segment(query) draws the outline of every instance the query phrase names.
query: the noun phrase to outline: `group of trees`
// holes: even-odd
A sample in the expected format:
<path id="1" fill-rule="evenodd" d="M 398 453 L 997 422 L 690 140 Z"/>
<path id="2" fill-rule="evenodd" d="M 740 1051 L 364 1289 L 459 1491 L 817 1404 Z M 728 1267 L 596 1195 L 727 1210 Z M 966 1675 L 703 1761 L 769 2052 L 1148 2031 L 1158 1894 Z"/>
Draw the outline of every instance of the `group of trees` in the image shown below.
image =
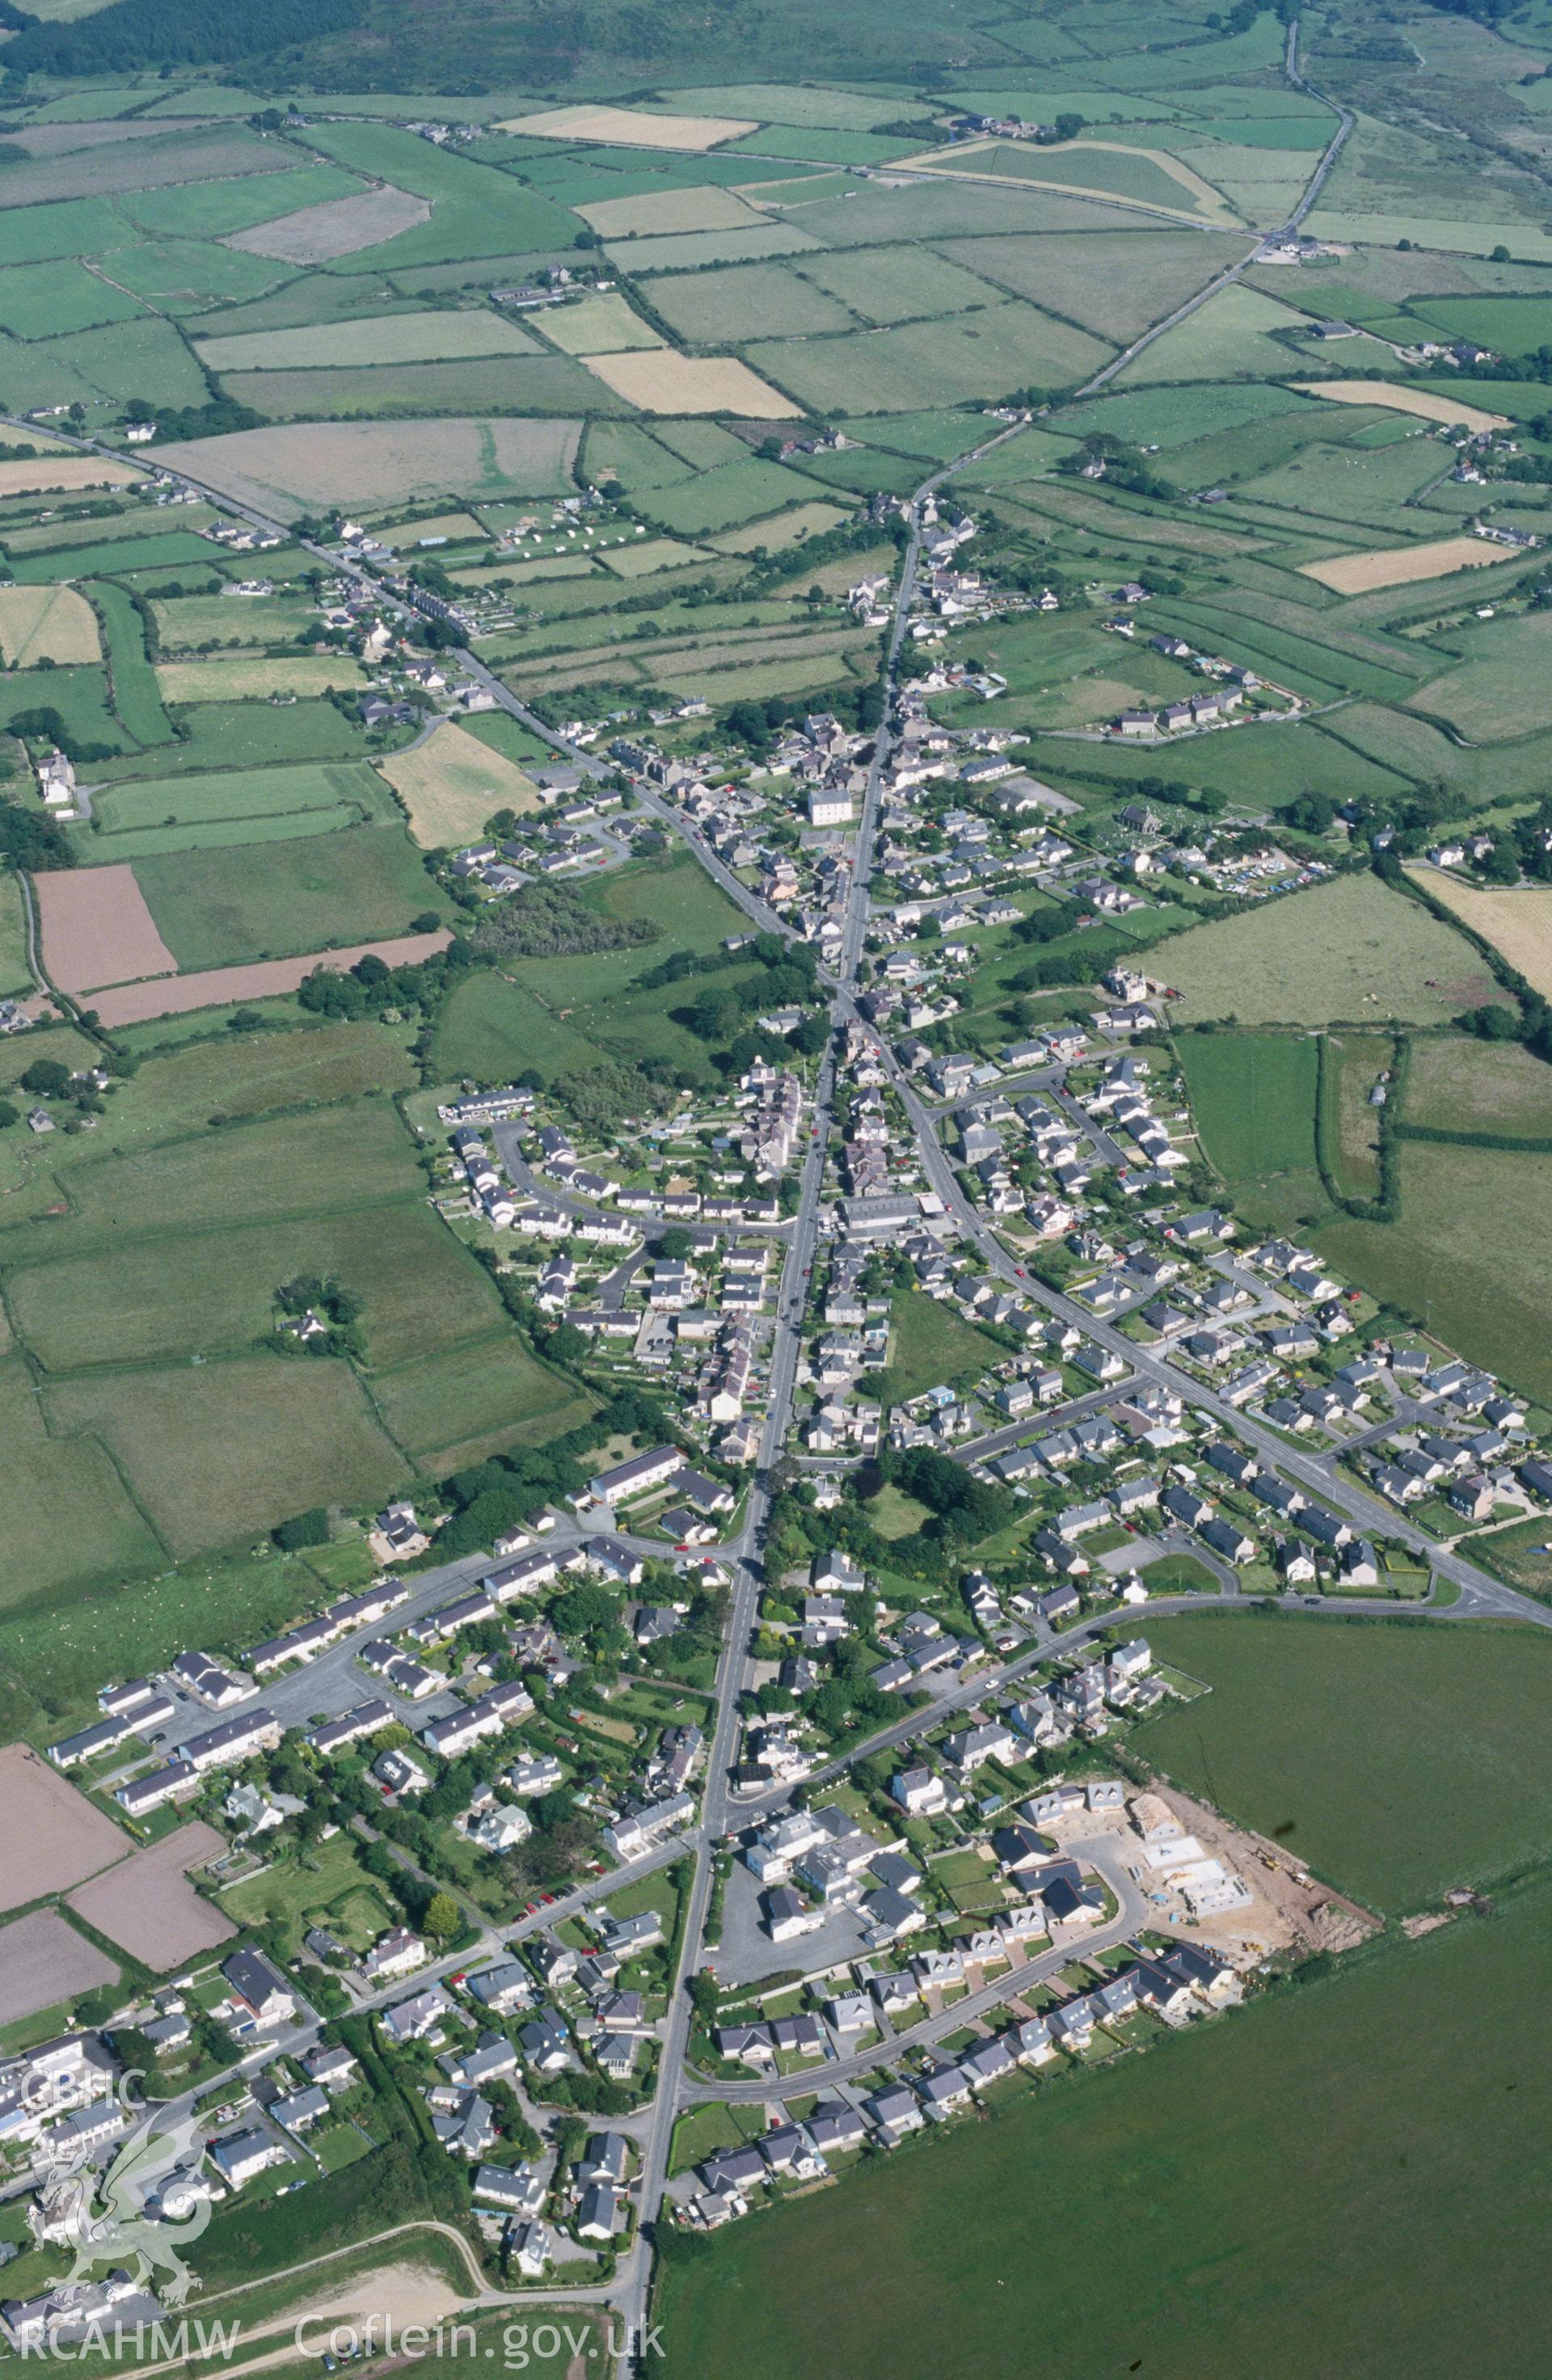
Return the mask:
<path id="1" fill-rule="evenodd" d="M 667 1415 L 658 1400 L 639 1390 L 626 1390 L 603 1405 L 590 1421 L 539 1448 L 519 1448 L 452 1474 L 441 1484 L 454 1512 L 437 1536 L 436 1560 L 440 1564 L 490 1546 L 497 1536 L 531 1520 L 550 1502 L 577 1495 L 589 1476 L 582 1460 L 614 1436 L 636 1434 L 661 1442 L 668 1437 Z"/>
<path id="2" fill-rule="evenodd" d="M 297 1275 L 282 1285 L 275 1294 L 281 1315 L 297 1319 L 311 1312 L 328 1326 L 323 1331 L 303 1340 L 293 1333 L 282 1333 L 278 1342 L 283 1350 L 313 1354 L 362 1356 L 363 1351 L 358 1326 L 362 1309 L 361 1299 L 332 1276 Z"/>
<path id="3" fill-rule="evenodd" d="M 321 966 L 304 978 L 297 994 L 299 1004 L 312 1013 L 334 1018 L 358 1019 L 380 1015 L 388 1009 L 432 1014 L 478 962 L 469 942 L 455 938 L 443 951 L 417 963 L 394 967 L 370 952 L 346 972 Z M 437 911 L 428 910 L 411 919 L 408 931 L 432 932 L 443 922 Z"/>
<path id="4" fill-rule="evenodd" d="M 507 960 L 527 957 L 551 958 L 597 954 L 648 944 L 661 939 L 662 929 L 649 918 L 618 918 L 584 900 L 575 890 L 552 882 L 527 888 L 485 916 L 470 938 L 470 947 L 477 957 Z"/>

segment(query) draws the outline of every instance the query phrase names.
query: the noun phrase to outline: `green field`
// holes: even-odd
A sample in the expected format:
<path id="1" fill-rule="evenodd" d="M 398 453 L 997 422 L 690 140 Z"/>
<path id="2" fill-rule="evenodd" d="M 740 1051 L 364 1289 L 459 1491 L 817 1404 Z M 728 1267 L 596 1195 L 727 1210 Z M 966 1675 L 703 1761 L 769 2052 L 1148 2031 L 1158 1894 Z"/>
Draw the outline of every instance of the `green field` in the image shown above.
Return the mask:
<path id="1" fill-rule="evenodd" d="M 108 662 L 110 695 L 114 709 L 127 732 L 141 745 L 155 745 L 172 741 L 173 728 L 164 709 L 153 667 L 147 654 L 144 626 L 132 601 L 123 588 L 104 579 L 91 587 L 91 595 L 102 623 Z"/>
<path id="2" fill-rule="evenodd" d="M 907 411 L 997 397 L 1025 385 L 1061 388 L 1084 380 L 1109 359 L 1112 349 L 1074 327 L 1062 324 L 1013 299 L 942 321 L 826 339 L 760 342 L 746 348 L 747 358 L 758 372 L 821 414 Z"/>
<path id="3" fill-rule="evenodd" d="M 1552 1643 L 1540 1629 L 1482 1625 L 1466 1631 L 1426 1621 L 1383 1624 L 1216 1615 L 1149 1624 L 1154 1656 L 1212 1686 L 1211 1694 L 1163 1711 L 1138 1738 L 1138 1750 L 1190 1791 L 1204 1794 L 1232 1817 L 1278 1840 L 1323 1877 L 1388 1914 L 1414 1911 L 1454 1886 L 1487 1883 L 1552 1852 L 1552 1780 L 1523 1773 L 1523 1745 L 1552 1722 Z"/>
<path id="4" fill-rule="evenodd" d="M 891 1310 L 890 1361 L 886 1369 L 869 1379 L 868 1393 L 886 1404 L 904 1402 L 937 1385 L 951 1384 L 970 1374 L 978 1377 L 1004 1353 L 998 1342 L 962 1318 L 951 1306 L 919 1291 L 907 1291 L 896 1297 Z"/>
<path id="5" fill-rule="evenodd" d="M 90 1370 L 107 1365 L 188 1361 L 273 1342 L 274 1297 L 279 1285 L 301 1274 L 334 1278 L 362 1301 L 361 1332 L 368 1363 L 395 1365 L 490 1329 L 497 1315 L 487 1277 L 427 1208 L 414 1205 L 206 1232 L 188 1227 L 174 1238 L 118 1239 L 106 1250 L 28 1266 L 10 1274 L 6 1285 L 16 1329 L 38 1362 L 53 1374 Z M 291 1369 L 308 1369 L 308 1359 L 288 1358 Z"/>
<path id="6" fill-rule="evenodd" d="M 6 1459 L 0 1468 L 0 1604 L 7 1608 L 91 1581 L 124 1581 L 146 1577 L 165 1566 L 165 1555 L 103 1447 L 91 1439 L 71 1439 L 49 1428 L 46 1413 L 21 1356 L 0 1356 L 0 1418 L 4 1422 Z"/>
<path id="7" fill-rule="evenodd" d="M 467 1076 L 482 1083 L 506 1080 L 525 1067 L 536 1067 L 551 1080 L 597 1055 L 587 1037 L 552 1013 L 527 987 L 508 982 L 503 975 L 482 971 L 469 976 L 452 994 L 440 1017 L 432 1050 L 436 1075 L 451 1080 Z"/>
<path id="8" fill-rule="evenodd" d="M 1293 351 L 1270 337 L 1271 331 L 1304 328 L 1308 319 L 1240 284 L 1212 297 L 1199 310 L 1160 336 L 1118 374 L 1118 382 L 1126 388 L 1145 383 L 1280 376 L 1297 370 L 1299 358 Z"/>
<path id="9" fill-rule="evenodd" d="M 1552 1138 L 1552 1068 L 1518 1043 L 1496 1044 L 1463 1038 L 1419 1038 L 1414 1042 L 1407 1075 L 1403 1121 L 1410 1124 L 1499 1135 L 1513 1138 Z"/>
<path id="10" fill-rule="evenodd" d="M 603 382 L 567 357 L 553 355 L 374 367 L 228 372 L 223 384 L 234 400 L 276 421 L 337 419 L 373 417 L 514 414 L 537 417 L 629 411 Z"/>
<path id="11" fill-rule="evenodd" d="M 1168 978 L 1183 995 L 1183 1018 L 1232 1018 L 1247 1027 L 1274 1023 L 1313 1026 L 1339 1022 L 1441 1021 L 1488 996 L 1495 989 L 1470 945 L 1417 905 L 1364 872 L 1269 901 L 1251 912 L 1190 930 L 1169 944 Z"/>
<path id="12" fill-rule="evenodd" d="M 804 278 L 834 297 L 863 322 L 878 327 L 997 304 L 1004 294 L 959 264 L 922 249 L 873 247 L 864 251 L 842 252 L 807 261 L 801 269 Z M 774 335 L 774 324 L 763 335 Z"/>
<path id="13" fill-rule="evenodd" d="M 183 970 L 190 970 L 403 934 L 415 915 L 444 906 L 443 897 L 404 833 L 395 828 L 370 828 L 290 843 L 181 853 L 136 860 L 137 877 L 161 933 Z"/>
<path id="14" fill-rule="evenodd" d="M 28 960 L 21 887 L 14 873 L 0 876 L 0 998 L 31 990 L 32 982 Z"/>
<path id="15" fill-rule="evenodd" d="M 58 262 L 17 266 L 0 273 L 0 327 L 16 336 L 25 338 L 49 336 L 121 321 L 140 313 L 135 300 L 76 262 Z"/>
<path id="16" fill-rule="evenodd" d="M 118 1245 L 124 1238 L 297 1218 L 400 1200 L 424 1185 L 408 1137 L 385 1099 L 321 1109 L 299 1119 L 263 1115 L 236 1128 L 200 1134 L 72 1170 L 69 1215 L 0 1232 L 0 1260 L 7 1265 Z"/>
<path id="17" fill-rule="evenodd" d="M 850 330 L 855 322 L 844 306 L 788 266 L 769 261 L 653 281 L 652 306 L 687 343 L 709 345 L 763 337 L 788 337 Z"/>
<path id="18" fill-rule="evenodd" d="M 1552 620 L 1537 611 L 1517 618 L 1472 623 L 1460 638 L 1467 655 L 1461 665 L 1433 679 L 1412 697 L 1413 708 L 1430 718 L 1443 722 L 1471 742 L 1502 742 L 1552 725 L 1552 680 L 1547 664 L 1552 653 Z"/>
<path id="19" fill-rule="evenodd" d="M 116 842 L 121 833 L 159 827 L 200 829 L 210 823 L 260 819 L 274 821 L 279 837 L 306 831 L 299 825 L 285 823 L 315 811 L 340 812 L 362 823 L 384 822 L 389 812 L 378 778 L 364 762 L 348 761 L 126 781 L 105 795 L 101 805 L 102 847 L 90 855 L 110 861 L 122 856 Z"/>
<path id="20" fill-rule="evenodd" d="M 640 490 L 636 496 L 636 508 L 649 521 L 678 534 L 691 537 L 721 530 L 778 511 L 794 503 L 811 500 L 816 492 L 813 481 L 770 460 L 750 456 L 705 468 L 680 484 Z"/>
<path id="21" fill-rule="evenodd" d="M 995 237 L 948 244 L 944 253 L 979 276 L 1109 341 L 1131 338 L 1183 302 L 1243 249 L 1233 237 L 1154 227 L 1146 232 L 1053 235 L 1043 237 Z"/>
<path id="22" fill-rule="evenodd" d="M 1318 1052 L 1315 1039 L 1235 1034 L 1182 1035 L 1177 1047 L 1206 1156 L 1223 1177 L 1231 1182 L 1315 1166 L 1315 1115 Z"/>
<path id="23" fill-rule="evenodd" d="M 374 1378 L 372 1393 L 393 1437 L 434 1470 L 454 1469 L 513 1443 L 547 1439 L 579 1425 L 592 1409 L 591 1402 L 568 1382 L 542 1366 L 511 1330 Z"/>
<path id="24" fill-rule="evenodd" d="M 1545 1402 L 1552 1399 L 1552 1342 L 1547 1287 L 1552 1279 L 1552 1223 L 1546 1198 L 1546 1158 L 1519 1152 L 1402 1141 L 1400 1158 L 1401 1212 L 1388 1225 L 1339 1218 L 1319 1229 L 1318 1246 L 1332 1265 L 1377 1296 L 1426 1323 L 1464 1357 L 1496 1371 L 1514 1388 Z"/>
<path id="25" fill-rule="evenodd" d="M 1540 2239 L 1552 2195 L 1546 2017 L 1525 1982 L 1552 1954 L 1552 1895 L 1544 1885 L 1509 1897 L 1493 1924 L 1465 1920 L 1425 1940 L 1352 1959 L 1333 1974 L 1062 2086 L 991 2093 L 992 2117 L 866 2164 L 839 2185 L 734 2226 L 698 2258 L 672 2265 L 659 2300 L 673 2380 L 708 2380 L 733 2369 L 752 2380 L 973 2380 L 1029 2369 L 1030 2340 L 1039 2338 L 1041 2367 L 1077 2376 L 1142 2372 L 1153 2380 L 1236 2380 L 1267 2368 L 1311 2376 L 1334 2372 L 1333 2340 L 1362 2338 L 1364 2380 L 1453 2380 L 1461 2370 L 1522 2369 L 1540 2291 Z M 1060 2253 L 1031 2251 L 1029 2190 L 1036 2175 L 1059 2177 L 1063 2221 Z"/>
<path id="26" fill-rule="evenodd" d="M 402 1486 L 409 1466 L 382 1430 L 348 1367 L 328 1358 L 290 1363 L 264 1354 L 176 1370 L 128 1372 L 60 1381 L 44 1400 L 52 1427 L 67 1437 L 85 1433 L 101 1442 L 135 1485 L 136 1500 L 176 1559 L 234 1542 L 320 1503 L 367 1504 Z"/>
<path id="27" fill-rule="evenodd" d="M 112 268 L 115 280 L 171 318 L 201 311 L 212 304 L 234 304 L 261 297 L 287 269 L 274 261 L 203 240 L 173 238 L 164 240 L 151 239 L 115 250 Z"/>

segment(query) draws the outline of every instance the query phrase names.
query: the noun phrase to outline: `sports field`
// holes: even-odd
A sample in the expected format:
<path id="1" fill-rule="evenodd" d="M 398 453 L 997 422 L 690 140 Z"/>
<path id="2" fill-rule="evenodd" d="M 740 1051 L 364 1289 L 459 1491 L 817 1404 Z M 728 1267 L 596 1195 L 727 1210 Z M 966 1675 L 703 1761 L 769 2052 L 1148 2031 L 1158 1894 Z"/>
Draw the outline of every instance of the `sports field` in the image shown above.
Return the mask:
<path id="1" fill-rule="evenodd" d="M 1231 1017 L 1246 1027 L 1274 1023 L 1315 1026 L 1340 1022 L 1439 1021 L 1496 995 L 1497 987 L 1469 945 L 1407 897 L 1364 872 L 1278 899 L 1234 917 L 1193 929 L 1170 941 L 1161 963 L 1171 985 L 1182 991 L 1183 1021 Z"/>
<path id="2" fill-rule="evenodd" d="M 1503 1899 L 1494 1923 L 1462 1919 L 1424 1940 L 1349 1957 L 1333 1974 L 1058 2087 L 1006 2084 L 988 2095 L 991 2120 L 962 2123 L 721 2233 L 702 2256 L 671 2265 L 661 2297 L 669 2369 L 692 2380 L 736 2369 L 749 2380 L 970 2380 L 1027 2369 L 1032 2338 L 1053 2371 L 1079 2374 L 1140 2372 L 1155 2380 L 1237 2380 L 1266 2366 L 1270 2339 L 1278 2370 L 1311 2375 L 1332 2372 L 1332 2339 L 1362 2338 L 1364 2380 L 1450 2380 L 1462 2369 L 1517 2367 L 1540 2295 L 1540 2236 L 1552 2203 L 1552 2046 L 1545 2012 L 1524 1980 L 1552 1955 L 1552 1890 L 1534 1884 Z M 1060 2178 L 1061 2252 L 1032 2250 L 1029 2195 L 1032 2177 Z"/>

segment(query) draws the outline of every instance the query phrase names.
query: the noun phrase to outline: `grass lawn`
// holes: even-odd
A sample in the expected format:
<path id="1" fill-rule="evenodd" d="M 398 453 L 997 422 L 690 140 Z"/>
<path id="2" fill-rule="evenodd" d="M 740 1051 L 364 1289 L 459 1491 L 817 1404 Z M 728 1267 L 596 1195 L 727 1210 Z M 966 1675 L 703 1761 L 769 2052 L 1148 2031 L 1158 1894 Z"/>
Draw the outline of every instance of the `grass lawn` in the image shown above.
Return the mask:
<path id="1" fill-rule="evenodd" d="M 1196 1592 L 1215 1594 L 1220 1591 L 1220 1581 L 1201 1562 L 1190 1555 L 1169 1555 L 1148 1565 L 1138 1573 L 1151 1595 L 1158 1596 Z"/>
<path id="2" fill-rule="evenodd" d="M 281 1931 L 295 1956 L 309 1927 L 321 1925 L 356 1951 L 363 1950 L 396 1920 L 394 1909 L 360 1865 L 351 1839 L 341 1835 L 310 1850 L 304 1859 L 281 1857 L 258 1876 L 223 1892 L 219 1905 L 239 1928 L 271 1925 Z"/>
<path id="3" fill-rule="evenodd" d="M 892 1483 L 887 1483 L 868 1505 L 868 1517 L 880 1536 L 892 1539 L 916 1535 L 929 1515 L 928 1509 L 906 1494 Z"/>
<path id="4" fill-rule="evenodd" d="M 1317 1048 L 1313 1038 L 1228 1034 L 1181 1036 L 1178 1050 L 1204 1150 L 1219 1172 L 1229 1181 L 1314 1166 Z"/>
<path id="5" fill-rule="evenodd" d="M 1481 1883 L 1515 1870 L 1552 1850 L 1552 1776 L 1526 1752 L 1552 1724 L 1552 1645 L 1538 1630 L 1493 1625 L 1461 1628 L 1220 1615 L 1160 1621 L 1147 1632 L 1157 1659 L 1197 1676 L 1214 1690 L 1188 1706 L 1166 1708 L 1136 1736 L 1138 1754 L 1305 1861 L 1315 1871 L 1388 1914 L 1413 1911 L 1453 1886 Z"/>
<path id="6" fill-rule="evenodd" d="M 0 997 L 30 990 L 31 979 L 27 959 L 20 884 L 16 875 L 8 873 L 0 879 Z"/>
<path id="7" fill-rule="evenodd" d="M 993 2117 L 864 2165 L 839 2186 L 733 2228 L 698 2258 L 669 2266 L 658 2306 L 674 2380 L 707 2380 L 734 2369 L 746 2380 L 970 2380 L 1031 2369 L 1030 2339 L 1040 2340 L 1039 2366 L 1067 2376 L 1143 2372 L 1149 2380 L 1235 2380 L 1266 2368 L 1269 2338 L 1278 2372 L 1313 2375 L 1334 2371 L 1332 2339 L 1362 2337 L 1364 2380 L 1453 2380 L 1461 2370 L 1520 2370 L 1543 2290 L 1541 2244 L 1552 2202 L 1552 2045 L 1546 2008 L 1524 1985 L 1552 1953 L 1552 1891 L 1544 1886 L 1514 1894 L 1493 1924 L 1466 1920 L 1415 1944 L 1388 1945 L 1220 2024 L 1206 2024 L 1065 2087 L 990 2100 Z M 1060 2175 L 1063 2218 L 1059 2253 L 1031 2253 L 1029 2186 L 1037 2174 Z"/>
<path id="8" fill-rule="evenodd" d="M 1404 1021 L 1437 1023 L 1496 993 L 1496 988 L 1469 944 L 1417 905 L 1366 873 L 1344 876 L 1306 892 L 1286 895 L 1233 917 L 1193 929 L 1170 943 L 1166 970 L 1170 983 L 1183 993 L 1183 1019 L 1232 1018 L 1243 1026 Z"/>
<path id="9" fill-rule="evenodd" d="M 940 1384 L 949 1384 L 967 1376 L 977 1378 L 1006 1352 L 987 1333 L 963 1320 L 954 1309 L 920 1291 L 903 1291 L 895 1297 L 891 1316 L 891 1362 L 869 1384 L 869 1392 L 887 1403 L 903 1402 Z"/>

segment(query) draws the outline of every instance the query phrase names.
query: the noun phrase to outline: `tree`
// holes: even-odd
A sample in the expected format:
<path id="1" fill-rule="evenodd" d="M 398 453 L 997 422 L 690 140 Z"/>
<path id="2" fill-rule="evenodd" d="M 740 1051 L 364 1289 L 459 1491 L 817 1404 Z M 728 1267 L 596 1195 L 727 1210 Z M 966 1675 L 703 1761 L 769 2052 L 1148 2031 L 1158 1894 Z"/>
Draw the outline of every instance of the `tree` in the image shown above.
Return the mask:
<path id="1" fill-rule="evenodd" d="M 326 1544 L 329 1539 L 329 1519 L 326 1508 L 314 1508 L 278 1524 L 272 1532 L 273 1540 L 281 1550 L 289 1551 Z"/>
<path id="2" fill-rule="evenodd" d="M 433 1893 L 421 1917 L 421 1930 L 427 1936 L 437 1940 L 445 1940 L 458 1933 L 462 1924 L 462 1917 L 458 1903 L 449 1892 L 440 1890 Z"/>
<path id="3" fill-rule="evenodd" d="M 661 1235 L 657 1245 L 657 1253 L 668 1260 L 682 1260 L 689 1257 L 693 1244 L 687 1232 L 679 1228 L 672 1228 Z"/>
<path id="4" fill-rule="evenodd" d="M 1330 829 L 1336 815 L 1335 806 L 1328 795 L 1307 790 L 1287 806 L 1283 814 L 1290 826 L 1301 832 L 1313 835 L 1324 834 Z"/>
<path id="5" fill-rule="evenodd" d="M 20 1119 L 20 1111 L 11 1102 L 0 1099 L 0 1129 L 6 1129 L 16 1124 Z"/>
<path id="6" fill-rule="evenodd" d="M 554 1625 L 563 1635 L 581 1636 L 611 1625 L 618 1615 L 615 1600 L 600 1584 L 585 1579 L 573 1586 L 553 1605 L 552 1615 Z"/>
<path id="7" fill-rule="evenodd" d="M 57 1096 L 70 1088 L 71 1070 L 56 1061 L 41 1059 L 33 1062 L 23 1073 L 20 1078 L 22 1087 L 36 1096 Z"/>

